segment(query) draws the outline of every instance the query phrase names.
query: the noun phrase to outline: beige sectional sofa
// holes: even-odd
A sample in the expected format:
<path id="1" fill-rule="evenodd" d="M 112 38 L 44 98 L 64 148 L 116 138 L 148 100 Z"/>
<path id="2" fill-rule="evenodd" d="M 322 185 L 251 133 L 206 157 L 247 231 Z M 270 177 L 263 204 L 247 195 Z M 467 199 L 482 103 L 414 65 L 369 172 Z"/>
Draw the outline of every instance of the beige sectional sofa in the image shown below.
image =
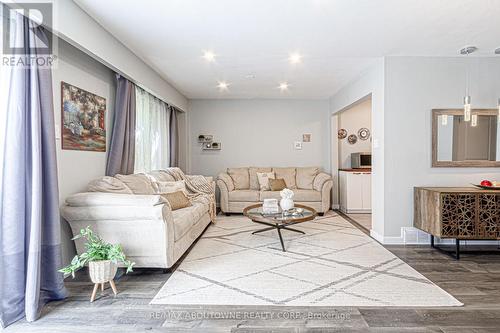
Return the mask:
<path id="1" fill-rule="evenodd" d="M 217 181 L 217 185 L 220 191 L 220 205 L 222 212 L 227 214 L 234 213 L 241 213 L 246 206 L 261 202 L 265 199 L 270 198 L 280 199 L 279 191 L 261 191 L 257 176 L 257 172 L 273 172 L 276 178 L 283 178 L 289 188 L 294 191 L 294 202 L 314 208 L 318 213 L 322 214 L 330 209 L 330 205 L 331 189 L 333 185 L 333 181 L 330 175 L 323 172 L 318 167 L 290 167 L 286 168 L 270 167 L 245 167 L 241 168 L 228 168 L 227 172 L 219 173 Z"/>
<path id="2" fill-rule="evenodd" d="M 166 269 L 172 267 L 199 236 L 211 221 L 209 210 L 209 201 L 204 197 L 192 202 L 192 206 L 175 210 L 160 196 L 148 181 L 142 181 L 124 182 L 129 176 L 101 178 L 90 183 L 86 192 L 78 193 L 67 197 L 64 204 L 61 208 L 61 214 L 68 222 L 74 235 L 78 235 L 81 229 L 89 226 L 109 243 L 120 243 L 129 260 L 135 262 L 135 267 L 162 268 Z M 151 177 L 161 182 L 169 182 L 175 180 L 168 174 L 161 170 L 148 173 Z M 85 250 L 83 238 L 75 241 L 77 253 L 81 255 Z M 207 177 L 208 181 L 215 186 L 211 177 Z"/>

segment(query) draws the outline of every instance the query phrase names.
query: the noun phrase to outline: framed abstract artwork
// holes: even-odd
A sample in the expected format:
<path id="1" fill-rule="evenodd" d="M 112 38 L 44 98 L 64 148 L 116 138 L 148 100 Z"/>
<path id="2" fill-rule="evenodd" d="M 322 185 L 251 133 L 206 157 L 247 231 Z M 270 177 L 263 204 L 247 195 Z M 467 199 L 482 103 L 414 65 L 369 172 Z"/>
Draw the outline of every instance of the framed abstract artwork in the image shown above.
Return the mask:
<path id="1" fill-rule="evenodd" d="M 106 152 L 106 129 L 105 125 L 106 113 L 106 99 L 65 82 L 61 82 L 61 112 L 62 116 L 61 123 L 61 127 L 62 149 L 71 150 L 79 150 L 101 152 Z"/>

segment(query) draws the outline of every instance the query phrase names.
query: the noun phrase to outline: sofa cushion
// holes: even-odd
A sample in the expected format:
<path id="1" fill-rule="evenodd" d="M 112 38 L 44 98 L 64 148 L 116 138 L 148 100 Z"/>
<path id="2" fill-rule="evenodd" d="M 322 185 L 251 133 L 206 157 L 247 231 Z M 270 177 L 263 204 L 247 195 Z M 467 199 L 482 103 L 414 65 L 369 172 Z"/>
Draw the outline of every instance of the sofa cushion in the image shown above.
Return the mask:
<path id="1" fill-rule="evenodd" d="M 321 201 L 321 192 L 313 190 L 307 190 L 297 189 L 293 190 L 294 194 L 293 200 L 296 202 L 317 202 Z M 280 191 L 260 191 L 260 201 L 263 201 L 265 199 L 276 199 L 281 200 Z"/>
<path id="2" fill-rule="evenodd" d="M 157 181 L 175 181 L 174 177 L 165 171 L 163 170 L 156 170 L 146 173 L 151 177 L 155 179 Z"/>
<path id="3" fill-rule="evenodd" d="M 298 189 L 313 189 L 313 183 L 314 179 L 319 173 L 319 168 L 317 167 L 300 167 L 296 169 L 296 184 Z"/>
<path id="4" fill-rule="evenodd" d="M 244 202 L 249 202 L 247 201 L 254 202 L 258 202 L 259 200 L 259 191 L 255 190 L 235 190 L 230 192 L 229 193 L 229 201 Z"/>
<path id="5" fill-rule="evenodd" d="M 197 202 L 193 202 L 193 205 L 188 207 L 172 211 L 174 231 L 174 240 L 176 241 L 183 237 L 198 221 L 207 211 L 206 206 L 201 203 Z"/>
<path id="6" fill-rule="evenodd" d="M 248 168 L 243 167 L 245 168 L 229 168 L 228 167 L 227 172 L 233 181 L 236 190 L 249 189 L 250 187 L 249 172 Z"/>
<path id="7" fill-rule="evenodd" d="M 122 182 L 131 190 L 133 194 L 156 194 L 150 178 L 145 174 L 138 174 L 124 175 L 118 174 L 114 176 Z"/>
<path id="8" fill-rule="evenodd" d="M 274 179 L 275 177 L 273 172 L 257 172 L 257 177 L 259 185 L 259 189 L 262 191 L 266 190 L 270 190 L 269 183 L 269 179 Z"/>
<path id="9" fill-rule="evenodd" d="M 277 179 L 282 177 L 285 181 L 287 188 L 291 189 L 295 189 L 297 188 L 296 183 L 296 168 L 272 168 L 275 173 L 275 178 Z"/>
<path id="10" fill-rule="evenodd" d="M 250 189 L 256 190 L 260 190 L 260 185 L 258 181 L 258 178 L 257 173 L 264 173 L 271 172 L 273 168 L 257 167 L 250 167 L 249 169 L 249 173 Z"/>
<path id="11" fill-rule="evenodd" d="M 179 191 L 181 191 L 187 194 L 186 186 L 185 184 L 185 180 L 180 180 L 182 181 L 157 181 L 153 182 L 154 187 L 155 185 L 155 190 L 160 194 L 167 193 L 171 193 Z"/>

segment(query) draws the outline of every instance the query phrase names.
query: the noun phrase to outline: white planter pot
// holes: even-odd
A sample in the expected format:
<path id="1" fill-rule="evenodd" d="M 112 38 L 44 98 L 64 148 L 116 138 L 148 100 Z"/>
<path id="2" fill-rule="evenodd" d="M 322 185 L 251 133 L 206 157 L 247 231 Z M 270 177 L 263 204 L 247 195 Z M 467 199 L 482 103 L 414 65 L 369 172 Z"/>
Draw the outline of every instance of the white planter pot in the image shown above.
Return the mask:
<path id="1" fill-rule="evenodd" d="M 280 204 L 281 208 L 283 211 L 287 211 L 293 208 L 294 207 L 294 203 L 292 199 L 286 198 L 284 198 L 280 200 Z"/>
<path id="2" fill-rule="evenodd" d="M 93 261 L 89 262 L 89 272 L 92 283 L 102 283 L 107 282 L 111 280 L 115 277 L 117 270 L 117 264 L 109 260 L 104 260 L 100 261 Z"/>

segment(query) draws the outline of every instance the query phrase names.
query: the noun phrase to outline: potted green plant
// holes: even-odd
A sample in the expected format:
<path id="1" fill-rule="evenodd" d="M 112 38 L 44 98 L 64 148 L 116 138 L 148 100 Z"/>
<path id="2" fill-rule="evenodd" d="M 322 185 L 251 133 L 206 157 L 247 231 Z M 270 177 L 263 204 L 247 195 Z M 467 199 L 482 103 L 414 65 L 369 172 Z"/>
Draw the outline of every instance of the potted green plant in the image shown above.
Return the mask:
<path id="1" fill-rule="evenodd" d="M 134 263 L 126 259 L 124 252 L 119 244 L 111 244 L 104 241 L 90 229 L 90 227 L 81 230 L 80 233 L 72 239 L 86 238 L 85 248 L 87 250 L 83 253 L 74 257 L 69 265 L 60 269 L 59 271 L 66 274 L 70 274 L 75 278 L 75 271 L 89 263 L 89 272 L 92 282 L 96 284 L 112 281 L 116 273 L 117 269 L 118 263 L 123 263 L 127 268 L 126 273 L 131 272 Z"/>

